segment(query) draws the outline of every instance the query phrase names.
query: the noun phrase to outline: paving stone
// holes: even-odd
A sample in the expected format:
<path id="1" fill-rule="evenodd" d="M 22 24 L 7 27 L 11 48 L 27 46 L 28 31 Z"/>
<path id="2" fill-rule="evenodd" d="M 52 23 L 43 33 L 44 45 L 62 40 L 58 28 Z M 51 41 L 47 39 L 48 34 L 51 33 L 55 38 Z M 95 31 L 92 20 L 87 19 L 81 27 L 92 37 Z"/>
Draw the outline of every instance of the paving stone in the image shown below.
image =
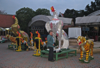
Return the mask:
<path id="1" fill-rule="evenodd" d="M 68 57 L 67 59 L 65 58 L 66 59 L 61 59 L 57 61 L 53 62 L 49 62 L 47 58 L 44 58 L 32 56 L 33 53 L 34 55 L 33 51 L 26 51 L 18 52 L 11 50 L 7 49 L 8 45 L 9 44 L 11 43 L 9 42 L 5 43 L 0 43 L 0 68 L 100 68 L 100 53 L 98 53 L 94 54 L 94 59 L 90 61 L 91 62 L 87 64 L 85 63 L 81 63 L 79 60 L 80 55 L 78 53 L 77 56 Z"/>

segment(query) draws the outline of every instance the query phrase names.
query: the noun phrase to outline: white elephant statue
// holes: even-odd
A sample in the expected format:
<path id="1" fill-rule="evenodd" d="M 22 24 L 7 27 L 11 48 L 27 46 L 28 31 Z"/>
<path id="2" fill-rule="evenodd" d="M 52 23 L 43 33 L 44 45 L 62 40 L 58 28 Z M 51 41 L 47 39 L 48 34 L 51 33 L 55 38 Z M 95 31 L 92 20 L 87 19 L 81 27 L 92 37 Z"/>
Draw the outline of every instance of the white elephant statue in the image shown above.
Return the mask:
<path id="1" fill-rule="evenodd" d="M 53 31 L 53 35 L 55 42 L 56 40 L 56 35 L 59 42 L 59 44 L 58 48 L 54 48 L 54 51 L 59 52 L 61 49 L 66 48 L 67 49 L 69 45 L 69 41 L 66 33 L 62 28 L 63 26 L 63 22 L 62 21 L 58 19 L 58 16 L 56 12 L 53 7 L 52 5 L 51 10 L 53 12 L 53 16 L 54 16 L 52 20 L 47 22 L 45 26 L 45 27 L 48 33 L 51 29 Z M 61 43 L 63 40 L 63 44 Z"/>

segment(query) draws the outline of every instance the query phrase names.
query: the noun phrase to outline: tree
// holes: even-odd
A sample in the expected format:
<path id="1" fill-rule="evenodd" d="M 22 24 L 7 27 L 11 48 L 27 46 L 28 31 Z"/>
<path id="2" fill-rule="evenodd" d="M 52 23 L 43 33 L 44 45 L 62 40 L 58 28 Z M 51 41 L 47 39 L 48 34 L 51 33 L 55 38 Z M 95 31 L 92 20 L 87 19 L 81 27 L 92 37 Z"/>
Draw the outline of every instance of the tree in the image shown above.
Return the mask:
<path id="1" fill-rule="evenodd" d="M 74 9 L 70 10 L 71 9 L 66 9 L 64 13 L 64 17 L 67 17 L 72 18 Z"/>
<path id="2" fill-rule="evenodd" d="M 91 1 L 91 7 L 92 11 L 96 11 L 97 10 L 95 2 Z"/>
<path id="3" fill-rule="evenodd" d="M 66 9 L 66 11 L 64 13 L 64 17 L 72 18 L 75 17 L 79 16 L 79 12 L 77 10 L 71 9 Z"/>
<path id="4" fill-rule="evenodd" d="M 49 10 L 48 9 L 44 9 L 43 7 L 43 9 L 39 8 L 36 10 L 36 15 L 51 15 Z"/>
<path id="5" fill-rule="evenodd" d="M 91 1 L 91 5 L 88 4 L 87 6 L 86 4 L 85 11 L 86 9 L 85 14 L 87 15 L 95 11 L 100 10 L 100 0 L 95 0 L 95 2 Z"/>
<path id="6" fill-rule="evenodd" d="M 28 8 L 23 7 L 25 8 L 22 8 L 17 11 L 16 12 L 16 16 L 18 19 L 21 30 L 25 30 L 23 31 L 28 32 L 28 24 L 35 15 L 35 11 L 27 7 Z"/>
<path id="7" fill-rule="evenodd" d="M 96 9 L 99 10 L 100 10 L 100 0 L 95 0 Z"/>
<path id="8" fill-rule="evenodd" d="M 74 12 L 76 17 L 81 17 L 85 15 L 86 16 L 95 11 L 100 10 L 100 0 L 95 0 L 95 2 L 91 1 L 91 2 L 90 6 L 89 4 L 86 5 L 85 10 L 78 10 L 80 11 L 73 9 L 66 9 L 64 13 L 64 17 L 66 17 L 73 18 L 74 14 L 73 14 Z"/>
<path id="9" fill-rule="evenodd" d="M 80 17 L 84 16 L 85 15 L 85 11 L 83 10 L 79 10 L 78 12 Z"/>

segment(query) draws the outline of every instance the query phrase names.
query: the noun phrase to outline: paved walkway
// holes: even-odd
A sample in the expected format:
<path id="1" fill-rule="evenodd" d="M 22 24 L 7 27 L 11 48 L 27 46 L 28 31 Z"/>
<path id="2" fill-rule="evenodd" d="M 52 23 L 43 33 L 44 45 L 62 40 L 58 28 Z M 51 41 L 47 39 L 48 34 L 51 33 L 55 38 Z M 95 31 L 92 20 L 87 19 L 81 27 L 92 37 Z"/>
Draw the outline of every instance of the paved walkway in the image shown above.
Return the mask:
<path id="1" fill-rule="evenodd" d="M 65 58 L 66 59 L 61 59 L 57 61 L 53 62 L 50 62 L 46 59 L 48 58 L 44 58 L 32 56 L 33 52 L 34 51 L 26 51 L 20 52 L 16 52 L 12 50 L 7 49 L 9 43 L 10 44 L 9 42 L 8 42 L 6 43 L 0 43 L 0 68 L 100 68 L 100 53 L 94 54 L 94 60 L 93 60 L 89 63 L 88 64 L 84 63 L 82 63 L 78 60 L 79 56 L 79 54 L 77 54 L 77 56 L 68 57 L 67 59 Z"/>

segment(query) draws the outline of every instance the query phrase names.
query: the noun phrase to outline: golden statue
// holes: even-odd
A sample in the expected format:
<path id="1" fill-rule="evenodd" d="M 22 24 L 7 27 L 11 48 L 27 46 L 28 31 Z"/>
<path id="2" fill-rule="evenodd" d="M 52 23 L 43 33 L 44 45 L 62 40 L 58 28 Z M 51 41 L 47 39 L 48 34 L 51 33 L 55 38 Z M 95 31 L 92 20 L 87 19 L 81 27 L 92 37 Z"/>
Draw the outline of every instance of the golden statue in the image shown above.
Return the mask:
<path id="1" fill-rule="evenodd" d="M 28 42 L 29 38 L 27 33 L 21 30 L 20 31 L 20 27 L 18 23 L 18 19 L 14 16 L 11 17 L 16 20 L 15 21 L 15 23 L 10 27 L 12 28 L 11 31 L 15 36 L 18 36 L 17 31 L 20 32 L 22 38 L 27 42 Z"/>
<path id="2" fill-rule="evenodd" d="M 80 56 L 79 60 L 85 62 L 86 63 L 90 63 L 88 62 L 92 59 L 94 59 L 93 56 L 93 49 L 94 45 L 93 41 L 89 40 L 86 40 L 85 37 L 81 36 L 78 36 L 77 41 L 77 42 L 80 47 Z M 85 61 L 83 58 L 83 52 L 86 52 L 86 56 Z"/>

